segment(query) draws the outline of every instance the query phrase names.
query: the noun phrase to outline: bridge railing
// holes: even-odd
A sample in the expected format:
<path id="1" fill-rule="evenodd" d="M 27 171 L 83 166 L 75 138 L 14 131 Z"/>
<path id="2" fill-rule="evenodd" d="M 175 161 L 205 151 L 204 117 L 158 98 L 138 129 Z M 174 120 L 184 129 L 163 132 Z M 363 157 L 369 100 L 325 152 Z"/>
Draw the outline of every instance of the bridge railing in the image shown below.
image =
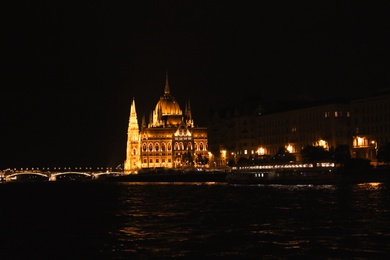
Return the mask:
<path id="1" fill-rule="evenodd" d="M 40 177 L 47 178 L 47 180 L 51 181 L 55 181 L 59 178 L 58 177 L 64 176 L 70 177 L 68 176 L 75 175 L 82 175 L 86 177 L 87 178 L 96 179 L 100 177 L 105 176 L 111 175 L 116 176 L 123 175 L 123 172 L 112 172 L 108 171 L 102 172 L 88 172 L 74 171 L 70 171 L 52 172 L 30 171 L 4 171 L 0 172 L 0 181 L 2 182 L 13 181 L 17 181 L 23 178 L 24 177 L 30 176 L 34 177 Z"/>

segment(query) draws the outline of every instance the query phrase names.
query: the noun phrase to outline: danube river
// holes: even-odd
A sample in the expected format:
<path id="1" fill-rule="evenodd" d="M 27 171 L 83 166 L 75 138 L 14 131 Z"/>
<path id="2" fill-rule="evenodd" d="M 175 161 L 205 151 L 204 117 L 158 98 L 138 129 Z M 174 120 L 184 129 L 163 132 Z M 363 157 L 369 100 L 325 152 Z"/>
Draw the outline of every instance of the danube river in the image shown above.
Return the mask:
<path id="1" fill-rule="evenodd" d="M 320 259 L 381 259 L 390 257 L 390 183 L 341 184 L 337 185 L 230 185 L 223 183 L 143 183 L 99 182 L 87 181 L 80 182 L 7 183 L 0 184 L 1 212 L 0 259 L 120 259 L 181 258 L 254 258 L 277 259 L 293 258 Z"/>

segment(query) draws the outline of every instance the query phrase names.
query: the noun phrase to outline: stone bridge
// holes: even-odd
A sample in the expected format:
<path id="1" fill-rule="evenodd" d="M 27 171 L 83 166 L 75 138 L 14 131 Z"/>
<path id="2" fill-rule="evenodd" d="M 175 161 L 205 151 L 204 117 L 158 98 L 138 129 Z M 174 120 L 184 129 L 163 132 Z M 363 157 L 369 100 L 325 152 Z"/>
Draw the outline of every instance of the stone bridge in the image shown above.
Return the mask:
<path id="1" fill-rule="evenodd" d="M 4 172 L 0 172 L 0 182 L 5 182 L 28 181 L 32 182 L 37 181 L 60 181 L 65 180 L 69 181 L 76 180 L 90 180 L 108 176 L 118 176 L 123 175 L 123 172 L 114 172 L 110 171 L 100 172 L 81 172 L 75 171 L 53 172 L 29 171 L 6 171 Z"/>

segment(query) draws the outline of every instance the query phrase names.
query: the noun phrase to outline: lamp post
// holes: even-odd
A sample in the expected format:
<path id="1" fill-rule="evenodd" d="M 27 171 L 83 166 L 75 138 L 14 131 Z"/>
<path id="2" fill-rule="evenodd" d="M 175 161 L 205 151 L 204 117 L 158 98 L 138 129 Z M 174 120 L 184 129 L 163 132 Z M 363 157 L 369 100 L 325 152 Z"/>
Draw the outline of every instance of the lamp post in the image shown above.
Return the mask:
<path id="1" fill-rule="evenodd" d="M 372 163 L 376 166 L 377 164 L 377 150 L 378 152 L 377 142 L 374 140 L 371 141 L 371 146 L 373 146 L 373 150 L 371 150 L 371 157 L 370 159 Z"/>

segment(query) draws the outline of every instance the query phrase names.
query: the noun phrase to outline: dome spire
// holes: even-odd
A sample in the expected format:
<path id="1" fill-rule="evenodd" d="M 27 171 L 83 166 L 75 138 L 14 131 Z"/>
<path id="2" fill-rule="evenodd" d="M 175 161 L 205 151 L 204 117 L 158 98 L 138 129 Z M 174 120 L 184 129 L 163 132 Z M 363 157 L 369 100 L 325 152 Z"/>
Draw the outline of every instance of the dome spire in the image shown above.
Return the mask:
<path id="1" fill-rule="evenodd" d="M 168 80 L 168 72 L 166 72 L 166 80 L 165 85 L 164 94 L 170 94 L 170 90 Z"/>

